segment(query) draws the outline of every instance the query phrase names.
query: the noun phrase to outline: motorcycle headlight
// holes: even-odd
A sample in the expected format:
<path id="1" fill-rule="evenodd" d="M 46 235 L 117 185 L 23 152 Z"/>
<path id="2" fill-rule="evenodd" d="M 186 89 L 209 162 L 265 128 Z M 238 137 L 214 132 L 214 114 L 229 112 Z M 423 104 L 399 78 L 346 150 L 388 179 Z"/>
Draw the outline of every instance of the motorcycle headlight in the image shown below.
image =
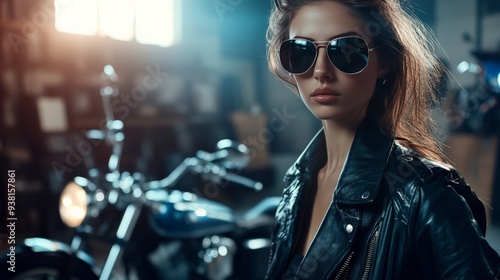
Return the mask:
<path id="1" fill-rule="evenodd" d="M 95 184 L 82 177 L 76 177 L 73 181 L 68 183 L 64 188 L 60 197 L 59 208 L 60 217 L 65 224 L 70 227 L 77 227 L 82 224 L 85 219 L 89 216 L 96 217 L 104 207 L 105 203 L 105 196 L 103 192 L 97 188 Z"/>

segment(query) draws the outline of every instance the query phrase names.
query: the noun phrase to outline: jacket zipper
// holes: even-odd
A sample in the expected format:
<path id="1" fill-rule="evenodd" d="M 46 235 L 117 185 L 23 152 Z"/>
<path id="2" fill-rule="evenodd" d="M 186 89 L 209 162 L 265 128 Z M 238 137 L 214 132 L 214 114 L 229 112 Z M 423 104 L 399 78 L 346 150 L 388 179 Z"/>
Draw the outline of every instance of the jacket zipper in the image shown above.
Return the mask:
<path id="1" fill-rule="evenodd" d="M 376 244 L 376 241 L 378 237 L 379 231 L 379 226 L 377 225 L 375 232 L 373 236 L 370 241 L 368 249 L 367 256 L 365 262 L 365 267 L 363 273 L 361 277 L 361 280 L 367 280 L 369 275 L 370 270 L 373 258 L 373 256 Z"/>
<path id="2" fill-rule="evenodd" d="M 336 280 L 340 280 L 341 279 L 346 280 L 348 279 L 349 269 L 350 262 L 352 258 L 354 252 L 351 252 L 346 260 L 335 277 L 334 279 Z"/>

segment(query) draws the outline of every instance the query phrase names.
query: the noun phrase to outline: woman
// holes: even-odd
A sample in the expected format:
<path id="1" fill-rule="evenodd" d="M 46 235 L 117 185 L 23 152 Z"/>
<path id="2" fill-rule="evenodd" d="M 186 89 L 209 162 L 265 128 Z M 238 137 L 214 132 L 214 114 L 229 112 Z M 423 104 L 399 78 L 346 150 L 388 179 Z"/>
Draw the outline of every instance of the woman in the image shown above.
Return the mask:
<path id="1" fill-rule="evenodd" d="M 432 123 L 429 112 L 434 90 L 442 72 L 436 58 L 432 53 L 422 25 L 403 10 L 398 0 L 275 0 L 276 7 L 271 16 L 269 28 L 269 63 L 271 70 L 297 93 L 311 112 L 321 120 L 323 127 L 285 175 L 286 186 L 277 214 L 267 279 L 380 279 L 384 280 L 419 279 L 496 279 L 500 277 L 500 258 L 484 239 L 486 224 L 484 207 L 461 176 L 448 164 L 432 135 Z"/>

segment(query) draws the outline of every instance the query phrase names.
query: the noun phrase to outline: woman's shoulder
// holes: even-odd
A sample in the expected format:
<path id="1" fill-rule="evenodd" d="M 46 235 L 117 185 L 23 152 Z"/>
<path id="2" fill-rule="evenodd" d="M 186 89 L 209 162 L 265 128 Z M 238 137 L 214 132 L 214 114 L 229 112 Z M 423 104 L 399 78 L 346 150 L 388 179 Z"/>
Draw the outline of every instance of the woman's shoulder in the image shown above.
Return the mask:
<path id="1" fill-rule="evenodd" d="M 402 177 L 406 177 L 410 179 L 412 185 L 424 193 L 434 193 L 438 195 L 445 191 L 451 189 L 461 196 L 477 198 L 471 186 L 467 183 L 465 179 L 455 167 L 450 164 L 423 156 L 398 144 L 392 152 L 392 156 L 388 168 L 392 172 Z M 407 179 L 407 184 L 411 183 Z"/>
<path id="2" fill-rule="evenodd" d="M 388 161 L 386 169 L 385 176 L 390 189 L 398 189 L 410 195 L 416 191 L 421 192 L 433 192 L 440 188 L 446 188 L 452 186 L 459 189 L 466 188 L 470 188 L 463 177 L 452 165 L 423 156 L 395 142 Z"/>
<path id="3" fill-rule="evenodd" d="M 484 233 L 486 221 L 484 206 L 465 179 L 452 165 L 431 159 L 427 158 L 401 146 L 397 146 L 393 153 L 393 157 L 392 170 L 413 179 L 414 184 L 411 184 L 416 192 L 420 194 L 419 199 L 424 201 L 420 201 L 421 205 L 427 204 L 426 201 L 438 201 L 441 206 L 452 203 L 463 204 L 464 202 L 471 211 Z"/>
<path id="4" fill-rule="evenodd" d="M 395 168 L 401 173 L 405 173 L 409 174 L 412 173 L 419 178 L 422 182 L 426 182 L 430 180 L 436 179 L 436 177 L 447 176 L 455 176 L 462 177 L 453 166 L 447 163 L 429 158 L 419 154 L 412 150 L 403 146 L 396 142 L 395 143 L 391 155 L 392 163 L 389 167 L 394 169 Z"/>

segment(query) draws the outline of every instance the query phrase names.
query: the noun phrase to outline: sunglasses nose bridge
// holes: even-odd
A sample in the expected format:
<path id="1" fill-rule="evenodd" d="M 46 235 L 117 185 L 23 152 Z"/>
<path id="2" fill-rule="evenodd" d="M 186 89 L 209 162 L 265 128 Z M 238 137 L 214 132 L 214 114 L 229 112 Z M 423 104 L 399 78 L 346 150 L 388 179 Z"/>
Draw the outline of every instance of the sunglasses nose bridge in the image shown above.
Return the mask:
<path id="1" fill-rule="evenodd" d="M 313 42 L 316 48 L 317 53 L 318 52 L 320 47 L 324 47 L 326 49 L 329 43 L 328 41 L 317 41 Z"/>
<path id="2" fill-rule="evenodd" d="M 319 58 L 320 54 L 320 48 L 324 48 L 325 50 L 326 55 L 328 56 L 327 53 L 327 43 L 320 43 L 314 42 L 314 43 L 316 50 L 315 61 L 312 63 L 315 64 Z"/>
<path id="3" fill-rule="evenodd" d="M 334 67 L 333 63 L 328 52 L 328 46 L 330 42 L 331 41 L 320 41 L 322 42 L 315 41 L 314 43 L 316 50 L 315 59 L 312 64 L 311 68 L 315 69 L 315 75 L 323 75 L 330 72 L 332 66 L 333 67 Z M 324 53 L 320 51 L 320 48 L 324 48 Z"/>

